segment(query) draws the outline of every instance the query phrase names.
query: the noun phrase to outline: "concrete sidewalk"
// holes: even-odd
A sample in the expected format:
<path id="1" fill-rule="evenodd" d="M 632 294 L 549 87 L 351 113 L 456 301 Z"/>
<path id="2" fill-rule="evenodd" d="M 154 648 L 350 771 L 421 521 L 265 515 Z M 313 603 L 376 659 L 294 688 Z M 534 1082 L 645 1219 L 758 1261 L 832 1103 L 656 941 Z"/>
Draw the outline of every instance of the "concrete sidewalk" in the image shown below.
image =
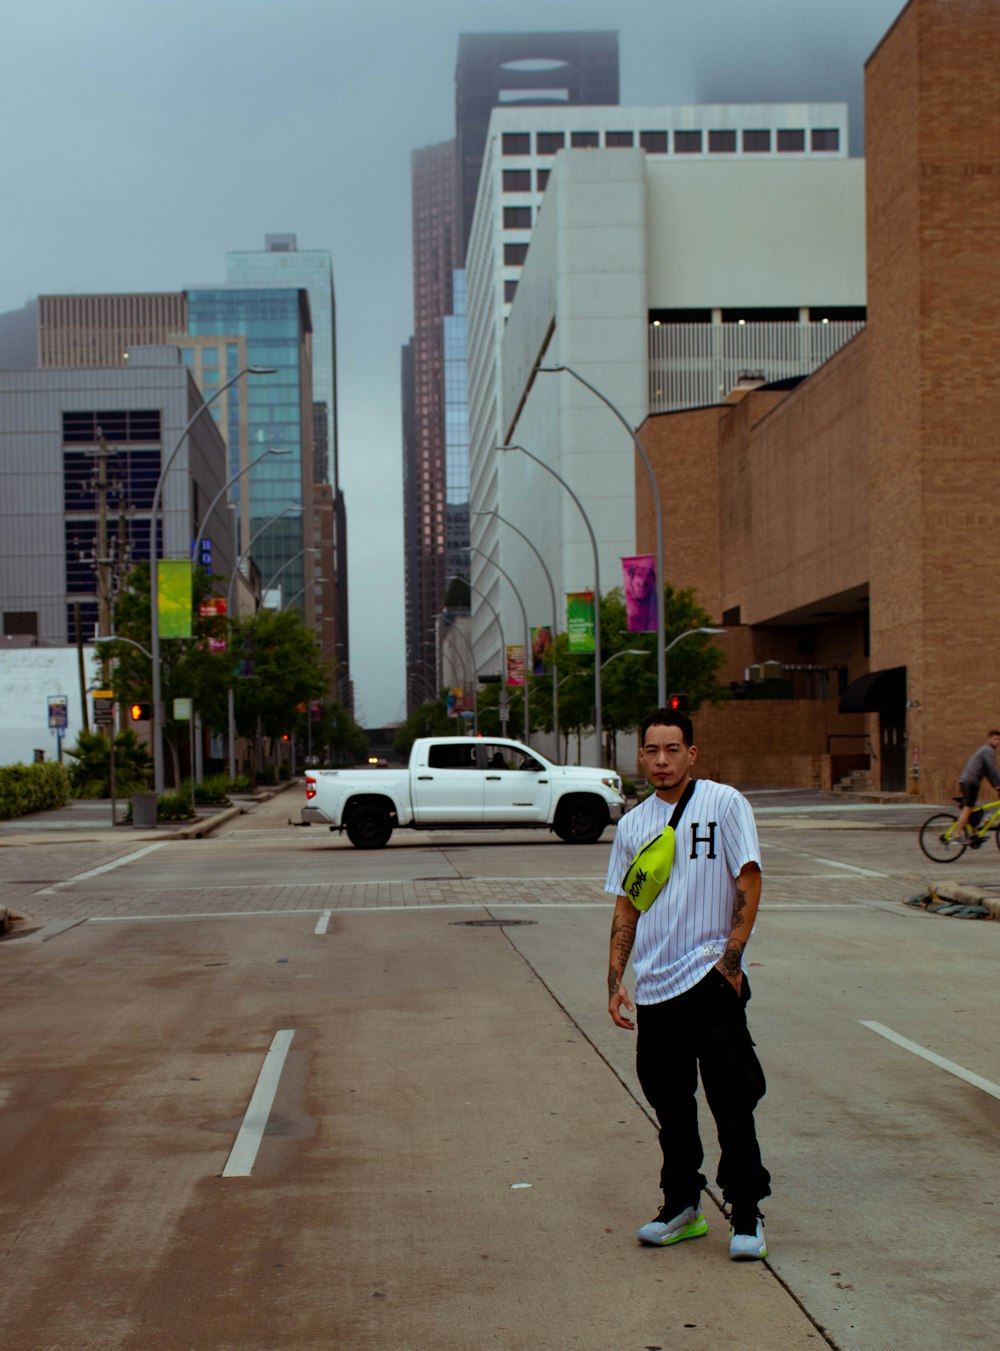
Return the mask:
<path id="1" fill-rule="evenodd" d="M 330 928 L 329 987 L 335 994 L 337 1037 L 316 1047 L 314 1098 L 333 1106 L 328 1125 L 310 1151 L 316 1180 L 325 1188 L 332 1233 L 327 1293 L 336 1314 L 336 1344 L 404 1349 L 497 1347 L 509 1351 L 601 1346 L 786 1351 L 821 1345 L 824 1339 L 765 1263 L 733 1263 L 728 1256 L 728 1225 L 706 1195 L 709 1236 L 667 1249 L 643 1248 L 633 1233 L 657 1209 L 655 1128 L 641 1105 L 500 929 L 426 914 L 393 916 L 391 929 L 365 915 L 335 915 Z M 245 1216 L 251 1233 L 265 1218 Z"/>

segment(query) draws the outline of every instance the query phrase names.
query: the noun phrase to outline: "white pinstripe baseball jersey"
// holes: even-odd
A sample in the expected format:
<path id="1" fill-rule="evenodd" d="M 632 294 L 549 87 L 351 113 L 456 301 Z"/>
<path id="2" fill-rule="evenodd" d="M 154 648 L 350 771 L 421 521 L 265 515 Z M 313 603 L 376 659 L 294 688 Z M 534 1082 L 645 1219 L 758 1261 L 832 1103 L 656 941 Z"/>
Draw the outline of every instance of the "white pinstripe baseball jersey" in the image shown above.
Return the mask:
<path id="1" fill-rule="evenodd" d="M 633 953 L 636 1003 L 647 1004 L 663 1002 L 696 985 L 721 956 L 730 933 L 737 878 L 745 863 L 761 861 L 753 812 L 746 798 L 731 786 L 700 779 L 677 827 L 674 860 L 667 883 L 649 910 L 639 914 Z M 622 881 L 635 854 L 667 825 L 675 807 L 652 794 L 620 819 L 612 846 L 605 890 L 616 896 L 623 894 Z"/>

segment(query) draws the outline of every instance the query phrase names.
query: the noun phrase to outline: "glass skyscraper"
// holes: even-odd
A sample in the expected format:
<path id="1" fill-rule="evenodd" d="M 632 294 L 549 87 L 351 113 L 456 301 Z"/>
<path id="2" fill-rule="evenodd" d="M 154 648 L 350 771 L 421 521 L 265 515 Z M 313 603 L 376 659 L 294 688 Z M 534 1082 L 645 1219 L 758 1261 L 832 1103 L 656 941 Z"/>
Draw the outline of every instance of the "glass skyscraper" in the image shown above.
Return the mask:
<path id="1" fill-rule="evenodd" d="M 246 539 L 257 536 L 251 552 L 265 586 L 278 569 L 289 563 L 281 577 L 282 594 L 293 598 L 305 585 L 304 557 L 291 562 L 305 547 L 304 522 L 309 510 L 314 456 L 313 452 L 311 319 L 306 291 L 292 286 L 259 288 L 227 285 L 188 290 L 188 331 L 193 336 L 243 335 L 248 364 L 275 368 L 276 374 L 247 381 L 249 448 L 250 460 L 271 447 L 290 453 L 265 459 L 249 473 L 250 519 Z M 236 344 L 222 342 L 217 357 L 220 384 L 239 370 Z M 239 470 L 238 438 L 230 438 L 230 476 Z M 207 357 L 203 346 L 202 365 L 204 372 Z"/>

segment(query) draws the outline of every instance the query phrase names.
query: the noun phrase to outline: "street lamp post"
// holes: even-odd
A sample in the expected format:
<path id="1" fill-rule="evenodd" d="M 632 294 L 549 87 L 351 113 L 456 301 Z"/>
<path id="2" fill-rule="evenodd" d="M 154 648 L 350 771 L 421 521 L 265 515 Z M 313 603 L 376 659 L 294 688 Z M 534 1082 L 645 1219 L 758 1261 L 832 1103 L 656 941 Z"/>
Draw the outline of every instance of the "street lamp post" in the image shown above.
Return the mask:
<path id="1" fill-rule="evenodd" d="M 227 592 L 227 622 L 231 636 L 233 619 L 232 610 L 234 590 L 240 574 L 240 566 L 249 555 L 255 541 L 277 521 L 287 515 L 297 512 L 297 508 L 286 507 L 258 528 L 251 538 L 243 552 L 237 558 Z M 235 693 L 231 677 L 227 698 L 227 723 L 229 766 L 230 780 L 235 779 Z"/>
<path id="2" fill-rule="evenodd" d="M 316 547 L 305 548 L 282 564 L 262 588 L 263 593 L 273 589 L 274 584 L 284 571 L 293 563 L 308 553 L 316 554 L 321 552 L 320 548 Z"/>
<path id="3" fill-rule="evenodd" d="M 657 642 L 658 662 L 658 707 L 664 706 L 666 698 L 665 627 L 664 587 L 665 579 L 663 574 L 664 564 L 663 520 L 659 486 L 646 452 L 639 439 L 635 430 L 616 406 L 597 388 L 571 367 L 560 364 L 553 367 L 538 367 L 538 373 L 567 373 L 589 390 L 611 411 L 628 433 L 646 471 L 654 504 L 656 531 L 657 608 L 658 634 Z"/>
<path id="4" fill-rule="evenodd" d="M 716 635 L 724 634 L 728 631 L 724 628 L 710 627 L 698 627 L 684 632 L 676 636 L 667 646 L 664 652 L 664 657 L 675 646 L 684 639 L 697 634 Z"/>
<path id="5" fill-rule="evenodd" d="M 152 677 L 152 744 L 154 763 L 154 792 L 161 793 L 164 786 L 163 743 L 162 677 L 161 673 L 157 565 L 158 560 L 157 523 L 166 476 L 193 426 L 209 406 L 225 391 L 245 375 L 263 375 L 276 373 L 276 367 L 248 366 L 234 375 L 201 404 L 185 425 L 168 457 L 163 464 L 154 492 L 150 516 L 150 547 L 151 653 Z"/>
<path id="6" fill-rule="evenodd" d="M 324 577 L 313 577 L 311 581 L 304 584 L 294 596 L 290 597 L 288 601 L 284 602 L 280 608 L 279 613 L 284 613 L 307 590 L 309 586 L 327 581 Z"/>
<path id="7" fill-rule="evenodd" d="M 595 659 L 594 665 L 595 733 L 599 765 L 603 763 L 603 720 L 601 700 L 601 675 L 600 582 L 598 550 L 595 535 L 589 518 L 576 493 L 562 476 L 532 452 L 520 445 L 511 444 L 498 447 L 500 451 L 516 450 L 526 455 L 559 482 L 569 494 L 579 510 L 589 535 L 592 549 L 595 579 L 594 621 Z"/>
<path id="8" fill-rule="evenodd" d="M 486 596 L 465 577 L 459 579 L 469 586 L 470 591 L 475 593 L 490 611 L 497 626 L 500 637 L 501 669 L 500 676 L 500 708 L 502 735 L 507 736 L 507 720 L 505 708 L 505 674 L 504 663 L 506 648 L 504 633 L 498 613 Z M 455 578 L 450 577 L 445 580 L 449 582 Z M 474 669 L 473 674 L 475 679 L 477 674 Z"/>
<path id="9" fill-rule="evenodd" d="M 529 659 L 530 647 L 530 629 L 528 624 L 527 613 L 524 603 L 519 591 L 506 571 L 489 555 L 483 550 L 470 545 L 470 551 L 478 554 L 494 566 L 508 582 L 521 609 L 525 640 L 524 651 L 524 678 L 525 682 L 523 687 L 524 699 L 524 737 L 525 743 L 530 745 L 530 722 L 529 697 L 527 679 L 527 663 Z"/>
<path id="10" fill-rule="evenodd" d="M 543 571 L 549 586 L 553 617 L 552 632 L 553 641 L 552 654 L 552 708 L 553 730 L 557 749 L 559 744 L 558 687 L 558 671 L 555 644 L 558 622 L 558 613 L 553 579 L 542 555 L 530 538 L 519 528 L 493 508 L 487 511 L 477 511 L 470 513 L 474 516 L 492 516 L 520 536 L 534 553 Z"/>
<path id="11" fill-rule="evenodd" d="M 192 559 L 197 566 L 198 555 L 205 529 L 213 511 L 230 486 L 269 455 L 284 455 L 292 453 L 288 449 L 272 447 L 268 449 L 240 469 L 228 479 L 212 500 L 204 513 L 192 550 Z"/>

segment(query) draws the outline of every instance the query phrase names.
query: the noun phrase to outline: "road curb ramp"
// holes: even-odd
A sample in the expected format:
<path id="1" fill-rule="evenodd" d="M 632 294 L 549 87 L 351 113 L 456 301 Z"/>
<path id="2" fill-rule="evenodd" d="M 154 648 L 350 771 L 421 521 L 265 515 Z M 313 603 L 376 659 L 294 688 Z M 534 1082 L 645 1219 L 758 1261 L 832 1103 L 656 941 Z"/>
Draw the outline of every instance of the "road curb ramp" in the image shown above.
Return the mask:
<path id="1" fill-rule="evenodd" d="M 921 908 L 931 913 L 966 919 L 983 919 L 1000 920 L 1000 897 L 996 890 L 958 882 L 937 882 L 929 885 L 926 891 L 907 898 L 903 904 L 916 908 Z"/>

